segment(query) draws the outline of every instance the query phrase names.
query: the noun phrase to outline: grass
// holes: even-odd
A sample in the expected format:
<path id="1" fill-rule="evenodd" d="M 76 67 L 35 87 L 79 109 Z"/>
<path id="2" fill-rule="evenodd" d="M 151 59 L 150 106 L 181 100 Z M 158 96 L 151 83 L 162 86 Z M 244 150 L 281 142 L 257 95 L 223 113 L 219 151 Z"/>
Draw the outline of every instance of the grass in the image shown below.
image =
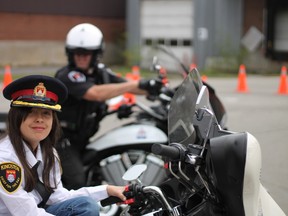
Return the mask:
<path id="1" fill-rule="evenodd" d="M 54 76 L 57 67 L 51 67 L 51 69 L 47 67 L 31 67 L 27 68 L 23 67 L 25 68 L 21 68 L 21 71 L 16 69 L 11 68 L 11 72 L 13 80 L 17 79 L 24 76 L 32 74 L 36 74 L 36 73 L 50 76 Z M 199 70 L 199 71 L 201 75 L 205 75 L 209 77 L 235 77 L 239 74 L 237 70 L 230 70 L 232 71 L 225 70 L 209 69 L 207 70 Z M 120 74 L 123 78 L 127 73 L 131 73 L 131 67 L 127 66 L 119 65 L 114 65 L 110 67 L 113 72 Z M 147 69 L 141 69 L 143 68 L 140 69 L 141 77 L 146 78 L 150 78 L 157 77 L 156 71 L 152 71 Z M 179 72 L 175 71 L 168 71 L 168 78 L 170 79 L 177 78 L 181 78 L 182 76 Z M 3 74 L 0 69 L 0 80 L 3 80 L 4 74 L 4 68 L 3 70 Z M 278 74 L 266 73 L 263 75 L 280 75 Z M 249 74 L 260 74 L 258 73 L 254 73 L 250 71 L 249 70 Z"/>

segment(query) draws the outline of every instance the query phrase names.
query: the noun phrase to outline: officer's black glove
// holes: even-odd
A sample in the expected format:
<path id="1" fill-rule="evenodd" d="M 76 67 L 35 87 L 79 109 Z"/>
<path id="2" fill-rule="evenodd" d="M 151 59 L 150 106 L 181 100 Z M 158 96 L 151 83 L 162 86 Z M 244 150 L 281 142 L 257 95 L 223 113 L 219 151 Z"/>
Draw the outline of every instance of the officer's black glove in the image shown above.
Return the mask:
<path id="1" fill-rule="evenodd" d="M 148 92 L 150 96 L 156 96 L 160 94 L 162 86 L 163 86 L 162 80 L 160 79 L 141 79 L 139 82 L 139 88 L 147 91 Z"/>
<path id="2" fill-rule="evenodd" d="M 120 119 L 124 118 L 128 118 L 132 113 L 132 107 L 131 105 L 123 104 L 118 108 L 117 113 L 117 117 Z"/>

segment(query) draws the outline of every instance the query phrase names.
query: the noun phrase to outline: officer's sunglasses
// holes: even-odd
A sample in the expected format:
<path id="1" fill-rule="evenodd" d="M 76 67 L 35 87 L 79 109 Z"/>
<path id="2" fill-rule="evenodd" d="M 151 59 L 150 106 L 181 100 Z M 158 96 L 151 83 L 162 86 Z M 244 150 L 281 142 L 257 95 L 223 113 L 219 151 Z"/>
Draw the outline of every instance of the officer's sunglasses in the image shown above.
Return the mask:
<path id="1" fill-rule="evenodd" d="M 93 51 L 79 49 L 78 50 L 74 50 L 73 53 L 75 55 L 81 56 L 92 55 L 93 53 Z"/>

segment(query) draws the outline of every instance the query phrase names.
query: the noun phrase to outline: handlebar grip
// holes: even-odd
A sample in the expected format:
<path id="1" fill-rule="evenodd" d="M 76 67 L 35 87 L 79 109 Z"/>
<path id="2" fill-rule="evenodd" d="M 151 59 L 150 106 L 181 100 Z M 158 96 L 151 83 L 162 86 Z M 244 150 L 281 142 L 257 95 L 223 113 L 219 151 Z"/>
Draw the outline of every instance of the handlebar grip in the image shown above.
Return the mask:
<path id="1" fill-rule="evenodd" d="M 164 156 L 169 158 L 173 160 L 179 160 L 181 158 L 181 154 L 180 149 L 175 146 L 169 146 L 161 144 L 156 144 L 158 143 L 154 144 L 153 144 L 151 149 L 153 154 Z"/>
<path id="2" fill-rule="evenodd" d="M 120 197 L 113 196 L 111 196 L 105 199 L 100 201 L 101 206 L 103 207 L 117 203 L 123 202 L 124 201 L 119 198 Z"/>

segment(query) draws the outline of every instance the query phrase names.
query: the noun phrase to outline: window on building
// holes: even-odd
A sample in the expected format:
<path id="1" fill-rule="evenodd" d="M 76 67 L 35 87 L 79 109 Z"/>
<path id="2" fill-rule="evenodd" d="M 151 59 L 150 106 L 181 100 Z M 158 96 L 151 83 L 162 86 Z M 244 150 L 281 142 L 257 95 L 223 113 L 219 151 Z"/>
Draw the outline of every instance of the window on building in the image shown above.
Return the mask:
<path id="1" fill-rule="evenodd" d="M 143 44 L 147 46 L 160 45 L 173 46 L 173 47 L 177 46 L 179 47 L 183 46 L 185 47 L 192 46 L 192 42 L 191 39 L 170 39 L 158 38 L 154 39 L 150 38 L 147 38 L 143 40 Z"/>

